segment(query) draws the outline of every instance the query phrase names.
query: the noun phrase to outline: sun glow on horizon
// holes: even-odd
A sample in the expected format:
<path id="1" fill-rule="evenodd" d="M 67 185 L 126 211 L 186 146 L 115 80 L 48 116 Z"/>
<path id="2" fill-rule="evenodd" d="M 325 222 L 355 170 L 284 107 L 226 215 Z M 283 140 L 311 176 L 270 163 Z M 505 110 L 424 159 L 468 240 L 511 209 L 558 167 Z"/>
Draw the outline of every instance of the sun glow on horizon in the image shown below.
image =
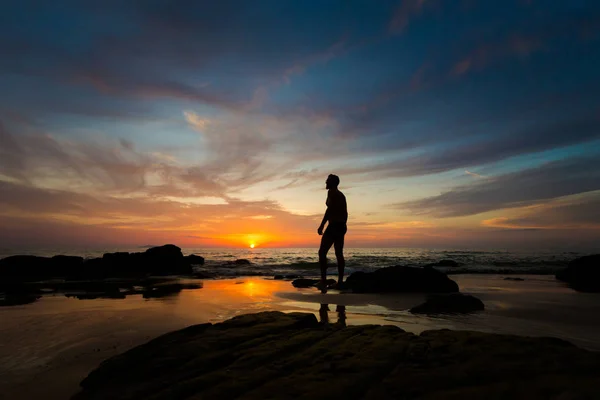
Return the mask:
<path id="1" fill-rule="evenodd" d="M 253 243 L 252 243 L 248 246 L 252 249 L 256 248 L 255 247 L 255 244 Z"/>

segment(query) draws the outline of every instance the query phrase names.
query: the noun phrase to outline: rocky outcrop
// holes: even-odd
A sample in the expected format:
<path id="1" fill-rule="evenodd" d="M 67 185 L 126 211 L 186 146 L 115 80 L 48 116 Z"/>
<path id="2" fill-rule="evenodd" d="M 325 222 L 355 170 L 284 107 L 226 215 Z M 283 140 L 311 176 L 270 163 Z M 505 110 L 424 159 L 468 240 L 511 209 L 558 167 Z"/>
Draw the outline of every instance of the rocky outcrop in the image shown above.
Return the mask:
<path id="1" fill-rule="evenodd" d="M 4 258 L 0 260 L 0 278 L 4 279 L 19 280 L 26 281 L 32 279 L 40 280 L 55 277 L 63 277 L 75 274 L 80 270 L 83 264 L 83 257 L 66 256 L 60 255 L 52 257 L 42 257 L 26 255 L 17 255 Z"/>
<path id="2" fill-rule="evenodd" d="M 567 268 L 557 273 L 556 278 L 569 284 L 569 286 L 578 291 L 587 292 L 600 292 L 600 254 L 579 257 L 568 264 Z"/>
<path id="3" fill-rule="evenodd" d="M 4 306 L 8 306 L 23 305 L 32 303 L 38 300 L 42 296 L 30 294 L 5 294 L 4 297 L 0 297 L 0 307 Z"/>
<path id="4" fill-rule="evenodd" d="M 410 309 L 410 312 L 414 314 L 445 314 L 468 313 L 484 310 L 484 303 L 479 299 L 471 295 L 459 293 L 452 293 L 450 294 L 441 294 L 429 295 L 425 303 L 421 304 Z"/>
<path id="5" fill-rule="evenodd" d="M 141 253 L 129 253 L 125 252 L 107 253 L 101 258 L 97 258 L 86 260 L 80 257 L 64 256 L 42 257 L 22 255 L 8 257 L 0 260 L 0 279 L 4 280 L 28 282 L 57 278 L 63 278 L 73 280 L 136 277 L 140 277 L 148 275 L 174 275 L 189 274 L 193 273 L 191 265 L 203 264 L 204 260 L 201 256 L 192 255 L 184 257 L 180 248 L 174 245 L 170 244 L 151 248 Z"/>
<path id="6" fill-rule="evenodd" d="M 463 331 L 437 330 L 424 332 L 418 336 L 393 326 L 364 325 L 360 326 L 321 325 L 313 314 L 266 312 L 237 317 L 219 324 L 201 324 L 164 335 L 104 362 L 81 382 L 82 391 L 73 399 L 155 399 L 289 399 L 294 398 L 327 399 L 457 399 L 464 400 L 488 398 L 499 399 L 573 399 L 597 397 L 597 379 L 600 368 L 600 354 L 583 350 L 559 339 L 522 337 Z"/>
<path id="7" fill-rule="evenodd" d="M 437 293 L 443 293 L 458 292 L 458 285 L 447 277 L 447 275 L 432 268 L 423 268 L 400 266 L 382 268 L 370 273 L 362 272 L 356 272 L 350 275 L 347 279 L 344 286 L 356 293 L 410 292 Z"/>

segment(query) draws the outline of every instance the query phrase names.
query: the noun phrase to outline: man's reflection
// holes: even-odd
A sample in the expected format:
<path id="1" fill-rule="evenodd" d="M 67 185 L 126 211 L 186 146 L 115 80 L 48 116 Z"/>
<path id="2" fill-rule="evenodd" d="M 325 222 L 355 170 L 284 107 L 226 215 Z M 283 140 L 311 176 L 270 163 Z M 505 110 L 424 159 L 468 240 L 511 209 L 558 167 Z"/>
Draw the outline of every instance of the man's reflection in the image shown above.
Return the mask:
<path id="1" fill-rule="evenodd" d="M 321 304 L 319 311 L 320 322 L 323 324 L 329 324 L 329 314 L 330 309 L 328 304 Z M 346 307 L 343 305 L 336 305 L 336 312 L 338 316 L 337 324 L 346 327 Z"/>

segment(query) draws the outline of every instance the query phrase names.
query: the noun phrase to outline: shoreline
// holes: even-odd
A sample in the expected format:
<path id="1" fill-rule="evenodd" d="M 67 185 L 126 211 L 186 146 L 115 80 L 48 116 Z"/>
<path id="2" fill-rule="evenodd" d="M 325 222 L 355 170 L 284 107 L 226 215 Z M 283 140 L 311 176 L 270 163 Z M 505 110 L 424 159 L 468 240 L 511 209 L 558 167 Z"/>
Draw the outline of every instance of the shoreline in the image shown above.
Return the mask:
<path id="1" fill-rule="evenodd" d="M 270 310 L 288 312 L 310 312 L 320 319 L 324 313 L 331 322 L 339 320 L 338 304 L 345 307 L 344 321 L 349 325 L 375 324 L 394 325 L 414 334 L 434 329 L 470 330 L 509 333 L 527 336 L 552 336 L 565 338 L 583 348 L 600 351 L 600 340 L 594 334 L 600 324 L 600 306 L 597 295 L 576 292 L 550 277 L 537 275 L 521 275 L 525 281 L 505 281 L 503 275 L 472 275 L 454 275 L 462 291 L 479 297 L 486 305 L 485 311 L 465 316 L 423 316 L 410 314 L 407 309 L 421 302 L 421 294 L 358 294 L 331 292 L 323 296 L 315 289 L 295 289 L 290 282 L 256 277 L 205 280 L 202 289 L 189 289 L 161 298 L 144 298 L 140 295 L 129 296 L 125 299 L 80 300 L 56 295 L 46 295 L 38 302 L 27 305 L 2 308 L 0 316 L 8 322 L 0 331 L 0 364 L 12 371 L 1 391 L 23 399 L 43 396 L 49 399 L 47 387 L 57 394 L 56 399 L 69 396 L 86 374 L 103 360 L 167 332 L 204 322 L 216 323 L 243 314 Z M 322 312 L 322 304 L 328 305 L 329 311 Z"/>

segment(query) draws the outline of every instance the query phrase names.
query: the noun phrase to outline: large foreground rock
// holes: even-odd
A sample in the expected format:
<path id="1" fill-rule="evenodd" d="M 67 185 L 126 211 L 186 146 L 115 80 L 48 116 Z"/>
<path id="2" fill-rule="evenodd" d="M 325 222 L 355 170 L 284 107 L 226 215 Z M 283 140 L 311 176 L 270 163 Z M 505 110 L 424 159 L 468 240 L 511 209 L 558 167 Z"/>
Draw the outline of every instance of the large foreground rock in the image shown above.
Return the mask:
<path id="1" fill-rule="evenodd" d="M 446 293 L 459 291 L 458 285 L 443 273 L 432 268 L 423 268 L 400 266 L 393 266 L 379 269 L 371 273 L 360 272 L 356 272 L 352 274 L 347 278 L 345 286 L 354 292 L 359 293 L 402 292 Z"/>
<path id="2" fill-rule="evenodd" d="M 81 383 L 82 392 L 74 397 L 80 399 L 305 399 L 560 399 L 597 398 L 597 379 L 600 373 L 600 354 L 586 351 L 558 339 L 532 338 L 461 331 L 440 330 L 423 332 L 419 337 L 395 327 L 366 325 L 346 327 L 320 325 L 313 314 L 266 312 L 238 317 L 219 324 L 202 324 L 164 335 L 104 362 Z"/>
<path id="3" fill-rule="evenodd" d="M 565 269 L 556 274 L 556 278 L 569 284 L 575 290 L 586 292 L 600 292 L 600 254 L 596 254 L 597 255 L 584 256 L 571 261 Z"/>

